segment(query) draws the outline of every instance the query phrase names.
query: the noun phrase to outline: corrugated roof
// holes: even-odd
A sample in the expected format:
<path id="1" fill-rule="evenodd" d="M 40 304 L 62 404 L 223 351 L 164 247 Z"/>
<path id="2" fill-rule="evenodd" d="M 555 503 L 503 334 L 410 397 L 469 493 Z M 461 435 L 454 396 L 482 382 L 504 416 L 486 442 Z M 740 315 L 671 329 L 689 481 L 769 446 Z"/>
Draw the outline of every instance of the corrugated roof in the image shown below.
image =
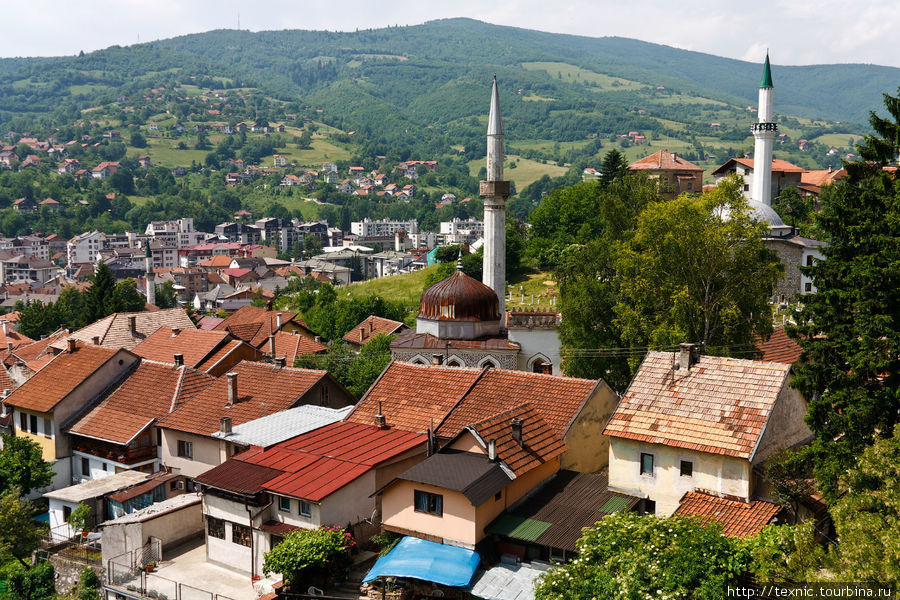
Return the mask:
<path id="1" fill-rule="evenodd" d="M 217 431 L 212 436 L 225 439 L 235 444 L 267 447 L 341 420 L 351 411 L 353 407 L 347 407 L 336 409 L 312 405 L 303 405 L 233 427 L 232 433 L 228 434 Z"/>
<path id="2" fill-rule="evenodd" d="M 773 521 L 781 510 L 780 506 L 774 503 L 758 499 L 747 502 L 742 500 L 722 497 L 701 491 L 696 491 L 685 494 L 674 514 L 697 516 L 706 521 L 718 522 L 722 527 L 724 535 L 731 537 L 747 537 L 757 534 L 764 527 Z"/>
<path id="3" fill-rule="evenodd" d="M 703 356 L 688 370 L 673 370 L 673 353 L 653 352 L 648 353 L 604 431 L 606 435 L 742 458 L 751 458 L 780 392 L 787 383 L 791 365 L 723 357 Z"/>
<path id="4" fill-rule="evenodd" d="M 545 522 L 509 514 L 503 514 L 489 527 L 488 532 L 494 534 L 501 535 L 527 541 L 535 541 L 548 529 L 552 527 L 552 523 Z"/>
<path id="5" fill-rule="evenodd" d="M 259 492 L 263 483 L 281 474 L 280 470 L 238 460 L 232 458 L 194 478 L 199 483 L 220 489 L 241 494 L 251 495 Z"/>

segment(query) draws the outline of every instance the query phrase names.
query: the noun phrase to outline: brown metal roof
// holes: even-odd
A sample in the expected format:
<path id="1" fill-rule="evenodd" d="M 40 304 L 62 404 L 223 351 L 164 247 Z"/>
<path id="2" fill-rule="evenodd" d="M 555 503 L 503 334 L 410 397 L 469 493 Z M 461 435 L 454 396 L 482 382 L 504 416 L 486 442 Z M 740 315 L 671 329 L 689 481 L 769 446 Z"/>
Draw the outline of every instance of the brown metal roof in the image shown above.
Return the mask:
<path id="1" fill-rule="evenodd" d="M 511 483 L 512 479 L 497 462 L 491 461 L 486 455 L 468 452 L 447 451 L 435 454 L 398 476 L 397 479 L 427 484 L 462 493 L 475 507 L 479 506 Z"/>
<path id="2" fill-rule="evenodd" d="M 490 287 L 458 270 L 450 276 L 434 284 L 424 291 L 421 298 L 419 318 L 447 321 L 499 321 L 501 317 L 499 310 L 499 300 L 496 293 Z"/>
<path id="3" fill-rule="evenodd" d="M 205 472 L 196 478 L 196 482 L 219 489 L 241 494 L 252 495 L 261 491 L 264 483 L 282 474 L 282 470 L 257 465 L 240 460 L 231 459 Z"/>

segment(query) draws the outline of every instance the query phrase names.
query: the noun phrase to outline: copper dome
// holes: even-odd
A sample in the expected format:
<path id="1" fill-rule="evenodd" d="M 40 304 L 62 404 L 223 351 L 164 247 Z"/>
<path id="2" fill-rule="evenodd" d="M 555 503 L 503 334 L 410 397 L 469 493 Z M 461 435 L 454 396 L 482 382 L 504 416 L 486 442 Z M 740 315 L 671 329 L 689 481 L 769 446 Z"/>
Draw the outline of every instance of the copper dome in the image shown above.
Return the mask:
<path id="1" fill-rule="evenodd" d="M 442 321 L 500 321 L 499 302 L 497 295 L 490 287 L 458 270 L 451 275 L 426 289 L 421 297 L 419 318 Z"/>

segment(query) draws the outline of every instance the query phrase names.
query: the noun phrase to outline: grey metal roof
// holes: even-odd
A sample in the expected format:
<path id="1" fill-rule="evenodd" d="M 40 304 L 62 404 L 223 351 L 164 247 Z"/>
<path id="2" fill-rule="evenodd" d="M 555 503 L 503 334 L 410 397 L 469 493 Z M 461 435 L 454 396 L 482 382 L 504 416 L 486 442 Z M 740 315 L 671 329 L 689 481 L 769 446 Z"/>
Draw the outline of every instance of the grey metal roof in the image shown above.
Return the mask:
<path id="1" fill-rule="evenodd" d="M 336 409 L 311 405 L 304 405 L 273 414 L 233 427 L 231 434 L 226 434 L 220 431 L 213 434 L 216 438 L 225 439 L 238 445 L 252 445 L 266 447 L 341 420 L 352 410 L 353 406 Z"/>
<path id="2" fill-rule="evenodd" d="M 477 507 L 510 484 L 514 477 L 510 474 L 497 462 L 490 461 L 486 455 L 467 452 L 449 451 L 435 454 L 400 475 L 398 479 L 437 486 L 462 493 L 473 505 Z"/>
<path id="3" fill-rule="evenodd" d="M 72 503 L 76 503 L 95 498 L 99 498 L 104 496 L 130 487 L 145 481 L 151 476 L 137 471 L 123 471 L 102 478 L 89 480 L 82 483 L 45 493 L 44 497 Z"/>
<path id="4" fill-rule="evenodd" d="M 501 563 L 496 566 L 476 574 L 471 587 L 471 592 L 474 596 L 488 600 L 534 600 L 535 579 L 545 571 L 526 564 L 520 564 L 514 565 Z"/>

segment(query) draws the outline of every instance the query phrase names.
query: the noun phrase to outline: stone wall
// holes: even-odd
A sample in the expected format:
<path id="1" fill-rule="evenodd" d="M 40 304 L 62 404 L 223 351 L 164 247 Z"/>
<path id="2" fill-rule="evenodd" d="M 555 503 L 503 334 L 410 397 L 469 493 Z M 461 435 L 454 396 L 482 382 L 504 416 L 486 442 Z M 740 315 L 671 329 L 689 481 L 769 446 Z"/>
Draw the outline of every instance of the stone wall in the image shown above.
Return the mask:
<path id="1" fill-rule="evenodd" d="M 55 572 L 55 588 L 58 594 L 62 595 L 70 592 L 78 582 L 82 568 L 87 565 L 94 570 L 100 578 L 101 582 L 106 582 L 106 573 L 101 564 L 93 564 L 70 558 L 58 554 L 54 554 L 49 557 L 49 562 L 53 565 Z"/>
<path id="2" fill-rule="evenodd" d="M 765 243 L 770 250 L 776 252 L 785 269 L 784 274 L 777 284 L 773 294 L 776 302 L 781 302 L 783 297 L 785 302 L 793 302 L 800 293 L 801 281 L 801 274 L 798 267 L 802 265 L 803 249 L 787 241 L 775 239 L 768 239 Z"/>

